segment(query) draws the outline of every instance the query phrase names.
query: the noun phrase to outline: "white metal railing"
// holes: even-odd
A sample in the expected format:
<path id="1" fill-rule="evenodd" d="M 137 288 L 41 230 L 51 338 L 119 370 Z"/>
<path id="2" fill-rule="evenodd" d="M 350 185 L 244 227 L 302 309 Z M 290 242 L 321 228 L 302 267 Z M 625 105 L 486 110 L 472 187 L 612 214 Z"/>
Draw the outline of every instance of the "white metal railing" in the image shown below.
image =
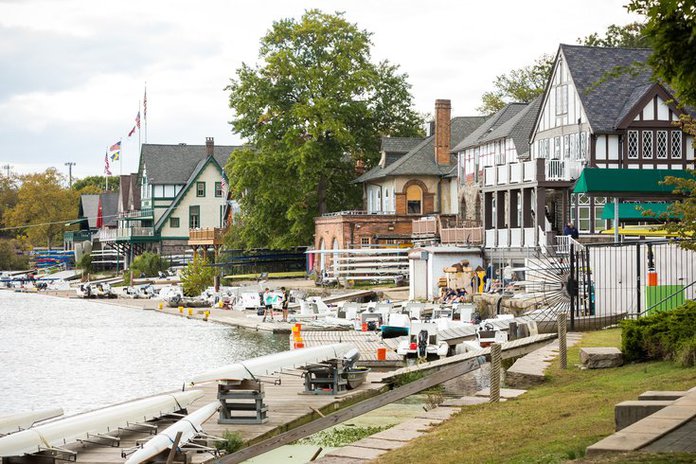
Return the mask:
<path id="1" fill-rule="evenodd" d="M 487 186 L 492 186 L 496 184 L 496 179 L 495 172 L 496 168 L 492 166 L 489 166 L 484 168 L 484 172 L 485 184 Z"/>
<path id="2" fill-rule="evenodd" d="M 127 211 L 119 213 L 119 217 L 122 218 L 136 219 L 141 218 L 153 218 L 153 209 L 143 209 L 139 210 Z"/>
<path id="3" fill-rule="evenodd" d="M 584 250 L 585 246 L 570 236 L 565 235 L 555 236 L 556 244 L 555 246 L 557 254 L 564 255 L 570 254 L 570 249 L 572 244 L 575 251 Z"/>
<path id="4" fill-rule="evenodd" d="M 522 164 L 520 163 L 513 163 L 511 164 L 510 165 L 510 180 L 509 178 L 510 183 L 520 183 L 522 180 Z"/>
<path id="5" fill-rule="evenodd" d="M 578 160 L 562 160 L 552 159 L 550 160 L 546 160 L 545 179 L 550 180 L 567 181 L 578 178 L 582 169 L 582 162 Z"/>
<path id="6" fill-rule="evenodd" d="M 326 213 L 322 214 L 322 217 L 345 216 L 354 216 L 377 215 L 394 215 L 397 213 L 394 211 L 377 211 L 355 210 L 345 210 L 347 211 L 342 211 Z"/>
<path id="7" fill-rule="evenodd" d="M 499 185 L 503 185 L 508 183 L 508 165 L 499 165 L 501 166 L 497 166 L 497 178 L 498 182 L 497 182 Z"/>
<path id="8" fill-rule="evenodd" d="M 523 181 L 534 181 L 536 176 L 536 165 L 537 163 L 535 159 L 530 161 L 526 161 L 522 163 L 523 167 Z"/>
<path id="9" fill-rule="evenodd" d="M 150 237 L 154 236 L 154 227 L 126 227 L 128 228 L 110 229 L 105 229 L 107 228 L 100 229 L 99 236 L 100 241 L 104 242 L 109 241 L 113 241 L 125 239 L 125 240 L 137 237 Z"/>

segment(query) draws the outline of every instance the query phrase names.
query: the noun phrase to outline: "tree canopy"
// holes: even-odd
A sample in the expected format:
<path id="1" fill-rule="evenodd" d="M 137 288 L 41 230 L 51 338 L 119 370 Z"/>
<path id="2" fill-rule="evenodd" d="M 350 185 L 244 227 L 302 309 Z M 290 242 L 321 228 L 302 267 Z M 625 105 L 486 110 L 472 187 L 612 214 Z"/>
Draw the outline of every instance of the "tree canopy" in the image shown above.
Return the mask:
<path id="1" fill-rule="evenodd" d="M 493 90 L 486 92 L 482 95 L 482 105 L 476 109 L 483 114 L 492 114 L 500 110 L 507 104 L 513 102 L 529 103 L 535 98 L 543 93 L 553 67 L 555 57 L 549 54 L 544 54 L 535 60 L 533 64 L 522 67 L 497 76 L 493 83 Z M 609 25 L 603 37 L 596 33 L 577 40 L 580 45 L 603 47 L 649 47 L 651 39 L 646 35 L 643 23 L 634 22 L 623 26 L 615 25 Z"/>
<path id="2" fill-rule="evenodd" d="M 88 176 L 83 178 L 74 180 L 72 187 L 75 190 L 79 191 L 80 194 L 98 194 L 104 192 L 106 185 L 106 176 Z M 119 184 L 120 180 L 118 176 L 109 176 L 108 187 L 108 192 L 115 192 L 119 191 L 120 186 Z"/>
<path id="3" fill-rule="evenodd" d="M 305 244 L 311 241 L 314 217 L 328 211 L 354 208 L 360 204 L 360 189 L 350 182 L 355 178 L 355 163 L 361 160 L 368 168 L 377 162 L 381 135 L 412 136 L 421 135 L 421 119 L 414 110 L 407 76 L 387 60 L 375 64 L 371 59 L 371 34 L 346 20 L 341 13 L 329 14 L 310 9 L 299 20 L 285 19 L 276 22 L 261 40 L 259 54 L 260 64 L 253 67 L 244 63 L 229 84 L 229 103 L 235 114 L 231 122 L 233 129 L 249 142 L 249 146 L 233 152 L 226 167 L 231 192 L 241 205 L 241 220 L 232 228 L 229 242 L 239 247 L 262 247 L 281 248 Z"/>
<path id="4" fill-rule="evenodd" d="M 62 242 L 62 235 L 65 223 L 77 217 L 79 193 L 75 190 L 63 187 L 66 179 L 54 168 L 49 168 L 45 172 L 23 175 L 19 177 L 21 184 L 17 193 L 17 202 L 14 207 L 7 210 L 3 218 L 7 227 L 17 227 L 17 235 L 22 235 L 34 246 L 51 246 Z"/>

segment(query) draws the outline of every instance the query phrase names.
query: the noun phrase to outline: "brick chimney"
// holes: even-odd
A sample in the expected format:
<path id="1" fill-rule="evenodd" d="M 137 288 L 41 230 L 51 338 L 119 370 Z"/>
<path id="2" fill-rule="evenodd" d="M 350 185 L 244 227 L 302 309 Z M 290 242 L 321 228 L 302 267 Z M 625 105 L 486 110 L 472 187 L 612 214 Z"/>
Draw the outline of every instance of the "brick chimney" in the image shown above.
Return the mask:
<path id="1" fill-rule="evenodd" d="M 206 152 L 208 156 L 212 156 L 214 152 L 214 138 L 212 137 L 206 137 Z"/>
<path id="2" fill-rule="evenodd" d="M 450 165 L 450 155 L 451 145 L 450 147 L 451 131 L 451 104 L 450 100 L 439 99 L 435 101 L 435 161 L 440 165 Z"/>

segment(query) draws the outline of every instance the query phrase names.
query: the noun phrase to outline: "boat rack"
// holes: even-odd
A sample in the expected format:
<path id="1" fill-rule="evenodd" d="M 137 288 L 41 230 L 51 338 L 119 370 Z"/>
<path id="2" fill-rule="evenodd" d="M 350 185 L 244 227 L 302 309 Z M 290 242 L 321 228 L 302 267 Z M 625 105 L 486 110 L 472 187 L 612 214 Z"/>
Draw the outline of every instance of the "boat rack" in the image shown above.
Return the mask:
<path id="1" fill-rule="evenodd" d="M 221 404 L 220 413 L 218 421 L 219 424 L 261 424 L 268 421 L 267 412 L 268 408 L 264 402 L 265 394 L 261 380 L 256 379 L 247 379 L 243 380 L 226 380 L 218 382 L 218 398 Z"/>
<path id="2" fill-rule="evenodd" d="M 303 373 L 305 387 L 304 394 L 325 395 L 334 395 L 344 393 L 348 388 L 348 382 L 345 375 L 346 366 L 343 360 L 331 360 L 324 363 L 307 365 L 304 369 L 304 375 Z"/>

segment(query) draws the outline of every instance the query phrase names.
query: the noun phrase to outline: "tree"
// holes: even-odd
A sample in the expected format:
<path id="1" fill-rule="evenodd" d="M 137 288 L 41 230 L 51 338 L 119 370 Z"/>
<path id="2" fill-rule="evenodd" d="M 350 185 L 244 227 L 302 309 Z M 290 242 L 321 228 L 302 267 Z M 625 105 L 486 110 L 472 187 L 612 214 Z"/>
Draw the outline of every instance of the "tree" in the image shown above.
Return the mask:
<path id="1" fill-rule="evenodd" d="M 624 26 L 614 25 L 609 25 L 603 38 L 596 33 L 591 34 L 582 39 L 578 38 L 578 43 L 586 46 L 605 47 L 647 48 L 651 47 L 650 39 L 645 33 L 645 24 L 637 22 L 633 22 Z"/>
<path id="2" fill-rule="evenodd" d="M 13 176 L 8 177 L 3 175 L 0 179 L 0 228 L 4 229 L 7 225 L 5 215 L 7 211 L 11 209 L 17 204 L 18 198 L 18 189 L 17 178 Z M 10 230 L 0 230 L 0 236 L 7 237 L 14 237 L 16 231 Z"/>
<path id="3" fill-rule="evenodd" d="M 482 95 L 482 106 L 476 109 L 483 114 L 492 114 L 503 108 L 507 103 L 516 102 L 529 103 L 544 92 L 545 86 L 551 72 L 554 60 L 553 56 L 545 54 L 535 60 L 533 64 L 497 76 L 493 84 L 495 90 L 487 92 Z"/>
<path id="4" fill-rule="evenodd" d="M 28 256 L 20 253 L 21 250 L 19 245 L 16 240 L 0 239 L 0 271 L 15 270 L 24 270 L 28 269 Z"/>
<path id="5" fill-rule="evenodd" d="M 74 180 L 72 187 L 75 190 L 80 192 L 80 194 L 98 194 L 104 192 L 106 185 L 106 176 L 87 176 L 85 178 Z M 108 191 L 113 192 L 118 192 L 120 187 L 120 181 L 118 176 L 109 176 L 108 187 Z"/>
<path id="6" fill-rule="evenodd" d="M 184 295 L 193 297 L 198 295 L 208 287 L 212 286 L 214 282 L 214 278 L 216 274 L 216 268 L 210 265 L 207 258 L 194 254 L 194 258 L 182 272 L 181 278 Z"/>
<path id="7" fill-rule="evenodd" d="M 633 0 L 627 6 L 628 10 L 644 15 L 647 20 L 645 27 L 645 34 L 650 42 L 654 52 L 649 59 L 649 63 L 656 75 L 676 90 L 676 96 L 683 105 L 696 105 L 696 2 L 692 0 Z"/>
<path id="8" fill-rule="evenodd" d="M 421 135 L 421 120 L 413 109 L 408 78 L 389 62 L 373 63 L 370 56 L 371 34 L 350 23 L 340 14 L 327 14 L 311 9 L 298 21 L 291 19 L 278 20 L 261 40 L 259 55 L 261 64 L 254 67 L 243 64 L 227 88 L 230 92 L 229 103 L 235 114 L 231 126 L 251 145 L 232 153 L 226 168 L 232 194 L 239 201 L 241 209 L 240 223 L 232 229 L 231 241 L 238 246 L 282 248 L 308 243 L 313 233 L 313 218 L 325 212 L 356 207 L 360 202 L 360 190 L 353 184 L 355 162 L 361 160 L 369 167 L 377 162 L 381 135 L 404 136 Z"/>
<path id="9" fill-rule="evenodd" d="M 17 227 L 18 234 L 24 234 L 29 242 L 34 246 L 49 246 L 62 241 L 62 234 L 66 222 L 73 220 L 77 217 L 79 195 L 77 191 L 63 187 L 65 179 L 55 168 L 49 168 L 44 172 L 20 176 L 21 185 L 18 190 L 18 200 L 15 206 L 6 212 L 5 220 L 8 227 Z"/>
<path id="10" fill-rule="evenodd" d="M 512 70 L 505 74 L 498 75 L 493 84 L 494 90 L 482 94 L 482 105 L 476 110 L 484 114 L 492 114 L 503 108 L 507 103 L 514 102 L 528 103 L 543 93 L 553 67 L 555 56 L 545 54 L 535 60 L 534 64 Z M 614 25 L 609 25 L 603 37 L 595 33 L 578 40 L 579 44 L 588 46 L 609 47 L 649 47 L 650 39 L 646 34 L 643 24 L 635 22 L 624 26 Z"/>

